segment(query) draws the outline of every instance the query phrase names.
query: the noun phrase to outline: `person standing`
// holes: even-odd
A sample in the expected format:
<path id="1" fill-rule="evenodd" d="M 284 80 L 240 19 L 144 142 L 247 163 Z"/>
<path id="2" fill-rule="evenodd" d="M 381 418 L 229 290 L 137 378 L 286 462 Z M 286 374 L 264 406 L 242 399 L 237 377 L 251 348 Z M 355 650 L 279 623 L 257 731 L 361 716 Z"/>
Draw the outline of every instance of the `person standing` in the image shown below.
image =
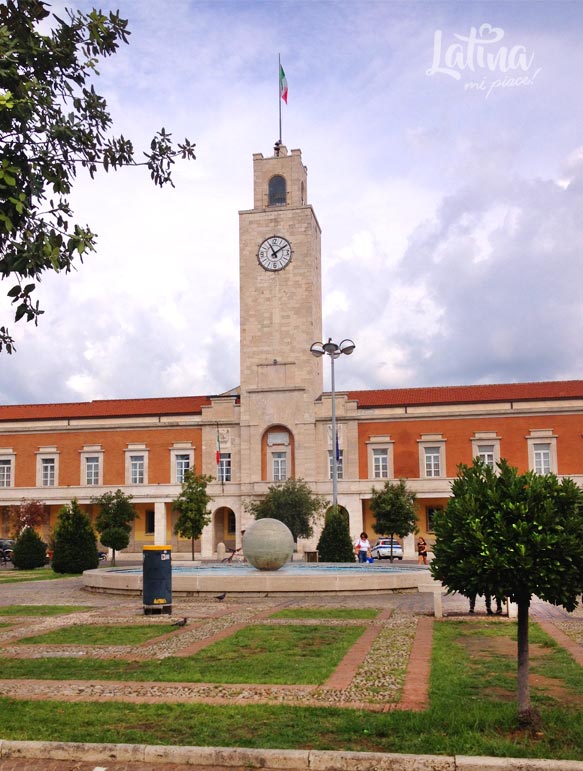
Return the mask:
<path id="1" fill-rule="evenodd" d="M 370 553 L 371 546 L 366 532 L 363 531 L 355 544 L 355 551 L 357 555 L 359 563 L 366 563 L 368 557 Z"/>
<path id="2" fill-rule="evenodd" d="M 427 565 L 427 544 L 424 538 L 420 536 L 417 542 L 418 560 L 418 564 Z"/>
<path id="3" fill-rule="evenodd" d="M 488 592 L 484 594 L 485 599 L 486 611 L 488 615 L 493 615 L 491 604 L 491 596 Z M 469 613 L 473 615 L 475 611 L 476 593 L 470 593 L 469 597 L 470 606 Z M 500 596 L 495 596 L 496 604 L 496 615 L 501 615 L 503 611 L 502 610 L 502 602 Z"/>

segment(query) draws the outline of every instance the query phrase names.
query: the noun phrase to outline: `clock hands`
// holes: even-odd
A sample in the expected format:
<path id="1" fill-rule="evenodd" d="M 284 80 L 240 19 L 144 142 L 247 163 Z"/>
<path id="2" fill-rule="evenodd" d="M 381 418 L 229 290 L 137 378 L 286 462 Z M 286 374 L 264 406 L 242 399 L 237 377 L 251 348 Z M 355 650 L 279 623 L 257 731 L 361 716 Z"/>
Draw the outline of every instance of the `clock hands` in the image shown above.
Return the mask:
<path id="1" fill-rule="evenodd" d="M 286 244 L 283 245 L 276 250 L 273 249 L 273 246 L 271 247 L 274 255 L 275 256 L 283 249 L 288 245 Z"/>

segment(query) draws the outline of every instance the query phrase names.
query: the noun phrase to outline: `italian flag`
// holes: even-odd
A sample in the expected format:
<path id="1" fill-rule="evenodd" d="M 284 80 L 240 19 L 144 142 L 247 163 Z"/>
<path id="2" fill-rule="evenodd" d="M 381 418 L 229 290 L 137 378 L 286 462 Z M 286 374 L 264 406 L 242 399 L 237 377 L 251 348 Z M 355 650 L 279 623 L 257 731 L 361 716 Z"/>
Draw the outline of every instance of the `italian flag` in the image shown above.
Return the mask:
<path id="1" fill-rule="evenodd" d="M 286 77 L 283 68 L 280 63 L 279 72 L 280 97 L 287 105 L 288 95 L 288 86 Z"/>
<path id="2" fill-rule="evenodd" d="M 217 427 L 216 442 L 216 461 L 217 467 L 220 463 L 220 454 L 221 456 L 220 447 L 220 442 L 219 431 Z"/>

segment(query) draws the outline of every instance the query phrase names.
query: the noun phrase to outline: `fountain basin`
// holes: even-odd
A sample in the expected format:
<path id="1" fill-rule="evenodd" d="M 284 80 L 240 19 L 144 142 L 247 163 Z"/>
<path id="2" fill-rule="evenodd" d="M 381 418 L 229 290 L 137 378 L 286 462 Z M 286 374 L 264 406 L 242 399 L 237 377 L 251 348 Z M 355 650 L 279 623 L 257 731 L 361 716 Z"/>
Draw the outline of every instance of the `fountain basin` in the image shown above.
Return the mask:
<path id="1" fill-rule="evenodd" d="M 276 571 L 260 571 L 246 564 L 222 565 L 172 565 L 172 595 L 177 596 L 201 596 L 225 592 L 234 595 L 250 596 L 279 595 L 283 596 L 350 593 L 384 593 L 408 590 L 417 591 L 420 584 L 426 584 L 430 578 L 427 568 L 412 566 L 392 566 L 325 563 L 310 564 L 304 563 L 289 563 Z M 90 591 L 118 594 L 142 595 L 142 568 L 103 568 L 83 572 L 84 587 Z"/>

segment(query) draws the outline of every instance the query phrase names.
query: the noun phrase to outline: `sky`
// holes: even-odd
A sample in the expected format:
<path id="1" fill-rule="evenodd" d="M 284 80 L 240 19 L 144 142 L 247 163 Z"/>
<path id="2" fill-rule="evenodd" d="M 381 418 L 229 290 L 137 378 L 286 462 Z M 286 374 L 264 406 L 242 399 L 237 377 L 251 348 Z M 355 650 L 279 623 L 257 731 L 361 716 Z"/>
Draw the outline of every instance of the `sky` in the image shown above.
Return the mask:
<path id="1" fill-rule="evenodd" d="M 308 170 L 308 196 L 322 228 L 323 337 L 354 339 L 356 350 L 336 365 L 336 390 L 576 379 L 583 375 L 583 46 L 583 2 L 571 1 L 373 0 L 230 0 L 118 0 L 98 4 L 103 11 L 118 10 L 129 20 L 130 44 L 100 65 L 95 89 L 106 98 L 116 130 L 145 150 L 154 132 L 163 126 L 178 140 L 186 136 L 196 144 L 196 161 L 176 162 L 173 188 L 155 189 L 144 169 L 126 169 L 91 179 L 80 172 L 71 199 L 76 221 L 98 233 L 98 246 L 71 275 L 45 275 L 36 292 L 45 312 L 38 325 L 12 323 L 7 280 L 0 285 L 0 323 L 10 325 L 18 350 L 11 356 L 0 354 L 0 404 L 217 394 L 239 385 L 238 211 L 252 208 L 252 154 L 271 155 L 278 135 L 278 54 L 289 82 L 288 105 L 282 104 L 282 142 L 290 149 L 299 147 Z M 92 3 L 53 2 L 57 14 L 67 7 L 88 11 Z"/>

